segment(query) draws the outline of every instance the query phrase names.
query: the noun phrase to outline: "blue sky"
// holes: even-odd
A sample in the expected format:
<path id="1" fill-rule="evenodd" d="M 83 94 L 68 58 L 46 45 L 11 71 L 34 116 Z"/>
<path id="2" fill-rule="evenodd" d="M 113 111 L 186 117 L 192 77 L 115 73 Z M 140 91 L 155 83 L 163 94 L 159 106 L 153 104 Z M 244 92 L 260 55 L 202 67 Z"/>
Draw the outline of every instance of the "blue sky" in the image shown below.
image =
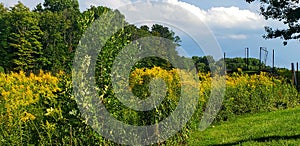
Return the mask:
<path id="1" fill-rule="evenodd" d="M 244 57 L 246 47 L 250 48 L 250 57 L 259 58 L 259 47 L 265 47 L 268 49 L 269 53 L 267 64 L 271 65 L 272 49 L 275 49 L 276 54 L 275 61 L 276 66 L 290 68 L 290 62 L 300 62 L 299 56 L 300 52 L 300 42 L 296 40 L 289 41 L 287 46 L 283 46 L 282 39 L 266 40 L 261 37 L 264 33 L 264 26 L 272 26 L 275 28 L 280 28 L 284 27 L 280 22 L 270 20 L 266 21 L 259 14 L 259 4 L 257 3 L 248 4 L 243 0 L 226 0 L 222 1 L 218 0 L 152 0 L 152 1 L 168 3 L 183 8 L 193 15 L 193 17 L 187 17 L 188 13 L 180 13 L 175 10 L 169 11 L 174 13 L 161 12 L 160 15 L 163 17 L 168 18 L 169 24 L 180 23 L 181 29 L 189 29 L 189 31 L 198 32 L 199 28 L 195 25 L 187 24 L 194 22 L 198 24 L 194 19 L 199 19 L 209 28 L 220 47 L 229 57 Z M 130 12 L 131 9 L 140 9 L 133 4 L 137 2 L 147 2 L 147 1 L 137 0 L 79 0 L 81 10 L 84 11 L 91 5 L 103 5 L 115 9 L 119 9 L 125 16 L 130 21 L 134 22 L 136 15 Z M 190 36 L 175 29 L 174 31 L 182 38 L 182 47 L 189 56 L 199 55 L 200 56 L 204 54 Z M 23 3 L 31 8 L 38 4 L 43 2 L 43 0 L 20 0 Z M 142 15 L 148 15 L 154 12 L 150 7 L 152 6 L 148 1 L 149 6 L 148 10 L 144 7 Z M 6 6 L 11 6 L 19 0 L 11 0 L 8 1 L 0 0 Z M 179 22 L 179 17 L 185 18 L 185 23 Z M 172 19 L 176 14 L 176 18 Z M 145 23 L 150 25 L 150 22 Z"/>

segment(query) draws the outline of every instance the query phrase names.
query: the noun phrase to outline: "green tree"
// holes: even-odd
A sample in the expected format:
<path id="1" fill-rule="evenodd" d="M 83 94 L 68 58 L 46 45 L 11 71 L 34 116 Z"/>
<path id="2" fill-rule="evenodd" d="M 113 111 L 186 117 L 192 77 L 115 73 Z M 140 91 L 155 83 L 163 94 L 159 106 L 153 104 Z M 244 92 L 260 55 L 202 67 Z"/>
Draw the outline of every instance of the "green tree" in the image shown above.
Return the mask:
<path id="1" fill-rule="evenodd" d="M 0 3 L 0 16 L 1 16 L 5 13 L 7 12 L 7 7 L 6 9 L 3 3 Z"/>
<path id="2" fill-rule="evenodd" d="M 13 6 L 3 19 L 5 28 L 1 28 L 4 29 L 4 34 L 0 35 L 5 39 L 2 42 L 2 47 L 3 45 L 6 52 L 4 52 L 8 55 L 5 59 L 7 64 L 6 67 L 9 70 L 26 70 L 24 71 L 33 70 L 38 70 L 44 63 L 46 59 L 42 57 L 42 50 L 41 37 L 43 34 L 38 25 L 39 15 L 36 13 L 31 12 L 28 8 L 21 3 L 17 3 L 14 7 Z"/>
<path id="3" fill-rule="evenodd" d="M 137 29 L 136 33 L 132 35 L 134 40 L 135 39 L 145 37 L 149 37 L 151 36 L 163 38 L 159 40 L 153 41 L 151 39 L 147 42 L 142 42 L 142 45 L 139 47 L 145 47 L 151 49 L 151 51 L 155 52 L 166 58 L 168 58 L 168 60 L 162 59 L 164 58 L 155 57 L 151 57 L 145 58 L 139 62 L 138 68 L 151 68 L 155 66 L 158 66 L 165 69 L 169 70 L 175 67 L 182 67 L 182 64 L 171 64 L 174 63 L 183 63 L 178 61 L 180 58 L 176 49 L 180 44 L 180 38 L 171 30 L 169 28 L 159 24 L 155 24 L 151 27 L 151 31 L 148 26 L 141 26 L 141 27 Z"/>
<path id="4" fill-rule="evenodd" d="M 78 1 L 72 0 L 45 0 L 43 6 L 40 4 L 37 5 L 34 11 L 40 13 L 41 17 L 39 21 L 41 30 L 44 32 L 42 43 L 43 47 L 43 51 L 45 58 L 49 58 L 47 64 L 43 69 L 55 72 L 62 70 L 69 72 L 71 70 L 72 62 L 75 50 L 77 46 L 82 33 L 80 23 L 81 14 L 79 8 Z"/>
<path id="5" fill-rule="evenodd" d="M 175 44 L 179 46 L 179 44 L 181 41 L 179 37 L 175 35 L 175 32 L 174 32 L 167 27 L 165 27 L 159 24 L 154 24 L 151 29 L 151 33 L 155 36 L 159 36 L 170 40 L 174 41 Z"/>
<path id="6" fill-rule="evenodd" d="M 66 67 L 65 63 L 68 61 L 68 46 L 66 41 L 65 40 L 65 34 L 66 34 L 69 27 L 70 22 L 65 17 L 62 13 L 54 13 L 50 11 L 46 11 L 42 13 L 41 12 L 40 23 L 40 27 L 43 32 L 44 32 L 42 41 L 43 49 L 44 56 L 49 59 L 48 60 L 47 65 L 42 69 L 52 71 L 64 70 Z"/>
<path id="7" fill-rule="evenodd" d="M 280 21 L 288 27 L 281 29 L 274 29 L 268 26 L 265 27 L 266 32 L 267 34 L 263 36 L 268 39 L 279 38 L 286 40 L 283 42 L 285 46 L 287 44 L 287 40 L 295 39 L 300 41 L 300 23 L 299 25 L 300 17 L 300 5 L 299 0 L 257 0 L 257 1 L 261 2 L 261 6 L 260 9 L 261 13 L 265 18 L 266 19 L 274 19 Z M 256 0 L 247 0 L 246 1 L 250 3 Z"/>
<path id="8" fill-rule="evenodd" d="M 210 67 L 213 67 L 214 63 L 215 65 L 215 61 L 213 57 L 214 56 L 202 56 L 204 57 L 193 56 L 192 59 L 193 60 L 197 71 L 200 72 L 207 72 L 211 71 Z"/>
<path id="9" fill-rule="evenodd" d="M 49 10 L 53 12 L 62 11 L 66 9 L 73 9 L 79 11 L 79 5 L 78 0 L 45 0 L 43 5 L 47 11 L 48 10 Z"/>
<path id="10" fill-rule="evenodd" d="M 8 46 L 9 46 L 7 42 L 8 34 L 9 34 L 8 29 L 9 23 L 7 18 L 8 16 L 8 9 L 4 7 L 4 6 L 1 2 L 0 4 L 0 59 L 0 66 L 4 67 L 2 68 L 7 68 L 5 67 L 9 66 L 9 61 Z"/>
<path id="11" fill-rule="evenodd" d="M 113 11 L 112 10 L 106 7 L 98 6 L 99 7 L 91 6 L 89 9 L 81 13 L 80 12 L 79 19 L 77 19 L 78 27 L 79 28 L 81 33 L 83 33 L 91 24 L 93 22 L 98 19 L 99 19 L 100 16 L 109 11 Z"/>

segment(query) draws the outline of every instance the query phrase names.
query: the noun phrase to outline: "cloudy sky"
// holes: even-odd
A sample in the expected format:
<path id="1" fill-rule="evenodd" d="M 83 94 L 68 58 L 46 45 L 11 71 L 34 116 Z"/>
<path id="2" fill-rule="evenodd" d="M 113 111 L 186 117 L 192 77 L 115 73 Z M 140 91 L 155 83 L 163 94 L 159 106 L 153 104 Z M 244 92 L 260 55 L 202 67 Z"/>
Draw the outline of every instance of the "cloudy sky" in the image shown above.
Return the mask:
<path id="1" fill-rule="evenodd" d="M 272 58 L 272 51 L 274 48 L 276 53 L 275 62 L 276 66 L 290 68 L 290 62 L 300 62 L 300 42 L 295 40 L 289 42 L 287 46 L 282 46 L 282 40 L 278 39 L 270 40 L 266 40 L 261 37 L 264 33 L 264 26 L 271 26 L 280 28 L 284 27 L 279 22 L 270 20 L 267 21 L 259 15 L 259 4 L 255 3 L 249 4 L 242 0 L 227 0 L 223 1 L 217 0 L 154 0 L 150 1 L 144 0 L 79 0 L 80 7 L 83 12 L 85 10 L 91 5 L 99 6 L 100 5 L 109 7 L 115 9 L 119 9 L 125 16 L 128 22 L 138 25 L 150 25 L 153 23 L 161 23 L 172 28 L 182 39 L 182 45 L 181 47 L 188 56 L 193 56 L 213 53 L 215 50 L 206 51 L 209 48 L 217 48 L 222 49 L 218 52 L 226 52 L 228 57 L 245 57 L 245 47 L 250 48 L 250 57 L 259 58 L 259 47 L 266 47 L 269 52 L 267 64 L 271 66 Z M 32 8 L 38 4 L 43 2 L 43 0 L 20 0 L 23 4 Z M 17 0 L 0 0 L 6 6 L 11 6 L 19 1 Z M 206 48 L 206 49 L 200 49 L 200 47 Z"/>

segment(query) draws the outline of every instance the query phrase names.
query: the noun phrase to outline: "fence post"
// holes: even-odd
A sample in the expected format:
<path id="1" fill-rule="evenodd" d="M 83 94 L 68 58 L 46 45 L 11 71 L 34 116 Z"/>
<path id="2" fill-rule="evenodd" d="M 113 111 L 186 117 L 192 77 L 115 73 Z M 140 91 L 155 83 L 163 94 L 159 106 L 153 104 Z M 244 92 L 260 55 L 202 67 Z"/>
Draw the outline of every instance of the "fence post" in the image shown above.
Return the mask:
<path id="1" fill-rule="evenodd" d="M 274 76 L 275 73 L 275 50 L 273 49 L 272 62 L 272 72 Z"/>
<path id="2" fill-rule="evenodd" d="M 297 83 L 295 71 L 294 63 L 291 63 L 292 71 L 292 85 L 295 85 L 297 88 Z"/>
<path id="3" fill-rule="evenodd" d="M 299 78 L 298 74 L 298 70 L 299 72 L 298 68 L 299 70 L 298 66 L 299 68 L 298 63 L 297 61 L 296 68 L 297 68 L 296 73 L 296 85 L 297 91 L 299 91 L 298 78 L 299 80 L 298 76 Z"/>
<path id="4" fill-rule="evenodd" d="M 224 64 L 225 76 L 227 74 L 226 61 L 226 52 L 224 52 Z"/>
<path id="5" fill-rule="evenodd" d="M 259 71 L 261 71 L 262 67 L 262 56 L 261 58 L 262 52 L 261 54 L 262 47 L 260 47 L 259 60 L 260 58 Z"/>

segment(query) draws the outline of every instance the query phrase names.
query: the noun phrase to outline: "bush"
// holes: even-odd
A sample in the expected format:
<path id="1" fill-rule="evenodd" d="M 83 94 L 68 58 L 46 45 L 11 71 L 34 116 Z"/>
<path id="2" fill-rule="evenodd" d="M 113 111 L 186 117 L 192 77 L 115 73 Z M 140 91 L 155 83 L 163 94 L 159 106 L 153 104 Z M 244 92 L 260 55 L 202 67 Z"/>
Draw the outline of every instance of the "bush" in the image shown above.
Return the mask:
<path id="1" fill-rule="evenodd" d="M 4 73 L 5 71 L 3 67 L 1 65 L 0 67 L 0 73 Z"/>
<path id="2" fill-rule="evenodd" d="M 75 101 L 72 95 L 72 89 L 70 79 L 67 75 L 60 73 L 56 76 L 54 76 L 49 73 L 45 73 L 42 71 L 37 75 L 31 74 L 27 77 L 23 71 L 16 73 L 6 74 L 0 73 L 0 134 L 0 145 L 21 145 L 25 144 L 42 145 L 71 145 L 102 144 L 106 141 L 96 133 L 87 125 L 86 125 L 81 117 Z"/>
<path id="3" fill-rule="evenodd" d="M 38 75 L 30 74 L 27 77 L 24 72 L 5 74 L 0 72 L 0 145 L 21 145 L 25 144 L 42 145 L 115 145 L 115 143 L 105 139 L 98 134 L 86 123 L 86 119 L 83 119 L 72 92 L 73 89 L 70 75 L 59 73 L 54 76 L 49 73 L 45 73 L 42 70 Z M 148 88 L 152 86 L 160 88 L 163 86 L 150 84 L 154 78 L 161 78 L 166 86 L 165 97 L 160 105 L 149 111 L 136 111 L 129 108 L 124 105 L 115 97 L 115 93 L 111 85 L 102 85 L 106 88 L 99 89 L 100 96 L 108 111 L 117 119 L 125 123 L 138 126 L 155 124 L 163 120 L 171 114 L 177 107 L 182 95 L 181 89 L 188 94 L 193 95 L 194 87 L 199 87 L 199 95 L 198 106 L 191 120 L 175 135 L 162 144 L 178 145 L 184 144 L 188 137 L 190 129 L 198 128 L 199 122 L 205 108 L 211 92 L 212 87 L 219 88 L 218 84 L 212 84 L 212 78 L 210 73 L 199 73 L 200 84 L 191 81 L 185 78 L 191 77 L 192 73 L 188 73 L 184 71 L 175 69 L 167 71 L 157 67 L 150 69 L 137 69 L 131 72 L 130 77 L 128 90 L 141 99 L 145 99 L 160 93 L 152 93 Z M 237 115 L 241 115 L 247 113 L 255 113 L 263 111 L 270 111 L 297 106 L 299 102 L 297 97 L 298 91 L 291 85 L 286 83 L 284 79 L 273 77 L 265 73 L 257 75 L 249 75 L 238 72 L 226 77 L 226 92 L 221 110 L 217 116 L 215 121 L 227 120 Z M 195 100 L 192 96 L 188 96 L 190 102 L 187 102 L 183 111 L 193 107 Z M 123 131 L 125 136 L 130 131 Z M 161 134 L 159 130 L 153 134 Z M 186 116 L 190 115 L 187 111 Z"/>
<path id="4" fill-rule="evenodd" d="M 226 120 L 232 116 L 237 115 L 241 115 L 247 113 L 255 113 L 265 111 L 271 111 L 284 108 L 289 108 L 297 106 L 299 102 L 297 98 L 298 93 L 295 87 L 285 82 L 285 80 L 281 78 L 277 78 L 269 75 L 266 73 L 262 72 L 258 75 L 251 75 L 240 73 L 234 73 L 230 76 L 227 76 L 227 81 L 226 92 L 222 108 L 217 118 L 219 120 Z"/>
<path id="5" fill-rule="evenodd" d="M 40 137 L 39 133 L 41 129 L 36 128 L 43 123 L 39 123 L 44 120 L 44 112 L 48 108 L 44 106 L 46 102 L 51 102 L 55 101 L 57 97 L 54 93 L 59 91 L 58 84 L 58 78 L 52 76 L 48 73 L 41 72 L 38 76 L 31 74 L 27 77 L 24 72 L 21 71 L 20 73 L 16 73 L 6 74 L 0 73 L 0 91 L 1 95 L 0 102 L 1 140 L 4 144 L 20 145 L 23 143 L 29 143 L 27 144 L 35 143 L 36 139 Z"/>

